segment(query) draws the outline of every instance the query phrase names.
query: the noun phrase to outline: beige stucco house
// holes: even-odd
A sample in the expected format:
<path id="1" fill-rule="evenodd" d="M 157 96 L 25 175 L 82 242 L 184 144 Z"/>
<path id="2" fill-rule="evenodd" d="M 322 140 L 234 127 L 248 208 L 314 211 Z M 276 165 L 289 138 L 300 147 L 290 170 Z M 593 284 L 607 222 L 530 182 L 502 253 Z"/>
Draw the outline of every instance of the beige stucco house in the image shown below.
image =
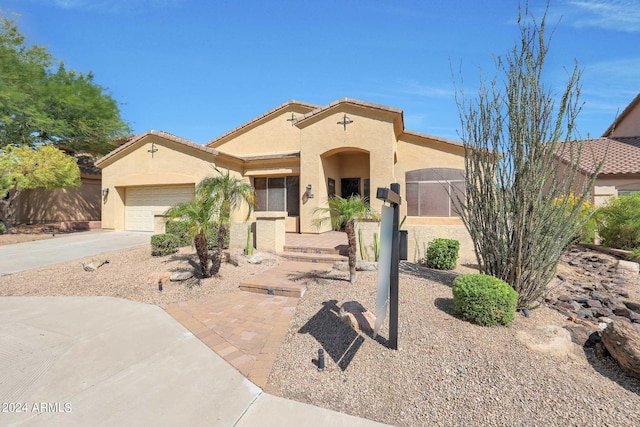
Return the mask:
<path id="1" fill-rule="evenodd" d="M 599 206 L 605 203 L 609 198 L 640 191 L 640 93 L 635 98 L 624 110 L 600 138 L 590 139 L 576 142 L 582 144 L 582 152 L 580 164 L 580 173 L 586 177 L 592 177 L 598 164 L 603 161 L 602 166 L 597 176 L 592 194 L 592 203 Z M 561 167 L 571 164 L 570 151 L 566 150 L 559 158 Z"/>
<path id="2" fill-rule="evenodd" d="M 126 230 L 162 231 L 164 219 L 161 215 L 171 204 L 190 199 L 197 183 L 205 177 L 214 173 L 214 166 L 248 180 L 255 189 L 257 198 L 256 214 L 252 220 L 263 212 L 284 213 L 286 232 L 321 233 L 329 230 L 329 225 L 319 229 L 313 224 L 316 208 L 326 205 L 329 196 L 359 194 L 369 198 L 372 208 L 380 212 L 382 202 L 375 198 L 376 189 L 398 181 L 402 195 L 401 216 L 407 216 L 404 226 L 410 233 L 410 259 L 418 259 L 427 240 L 437 237 L 451 237 L 462 241 L 462 258 L 473 259 L 472 246 L 463 224 L 452 207 L 448 193 L 463 187 L 464 149 L 458 142 L 406 130 L 401 109 L 350 99 L 342 99 L 323 106 L 296 101 L 285 103 L 235 128 L 202 146 L 163 131 L 151 131 L 136 136 L 96 162 L 102 170 L 103 201 L 102 206 L 102 226 L 107 229 Z M 232 229 L 232 244 L 244 245 L 247 227 L 239 225 L 246 215 L 246 211 L 237 213 L 238 226 Z"/>

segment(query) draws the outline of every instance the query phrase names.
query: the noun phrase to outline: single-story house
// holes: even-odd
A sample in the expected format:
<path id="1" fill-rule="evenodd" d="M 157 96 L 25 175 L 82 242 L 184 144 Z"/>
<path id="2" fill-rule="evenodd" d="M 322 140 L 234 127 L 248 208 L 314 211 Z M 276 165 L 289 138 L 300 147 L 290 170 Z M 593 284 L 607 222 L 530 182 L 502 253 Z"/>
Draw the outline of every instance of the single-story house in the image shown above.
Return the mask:
<path id="1" fill-rule="evenodd" d="M 375 197 L 376 189 L 397 182 L 401 187 L 401 217 L 407 216 L 404 225 L 410 236 L 410 259 L 419 259 L 428 241 L 439 236 L 461 240 L 461 259 L 474 259 L 472 243 L 449 198 L 449 192 L 463 187 L 464 167 L 464 149 L 461 143 L 443 138 L 410 131 L 404 128 L 403 111 L 396 108 L 345 98 L 326 105 L 316 105 L 298 101 L 284 103 L 202 145 L 187 140 L 163 131 L 150 131 L 136 136 L 95 163 L 102 169 L 102 228 L 117 230 L 163 231 L 163 212 L 171 205 L 191 198 L 196 184 L 214 172 L 214 166 L 248 180 L 255 190 L 257 198 L 256 212 L 251 221 L 265 213 L 283 213 L 286 232 L 321 233 L 329 230 L 330 225 L 319 228 L 313 224 L 317 207 L 326 206 L 328 198 L 334 194 L 344 197 L 359 194 L 369 198 L 372 208 L 379 212 L 383 203 Z M 244 247 L 248 227 L 242 224 L 247 210 L 236 214 L 231 232 L 231 245 Z"/>
<path id="2" fill-rule="evenodd" d="M 101 169 L 94 165 L 95 157 L 84 154 L 74 155 L 77 161 L 80 170 L 81 186 L 76 188 L 66 188 L 53 190 L 41 189 L 34 189 L 24 190 L 18 197 L 15 203 L 16 209 L 16 224 L 40 224 L 59 223 L 62 230 L 75 228 L 82 229 L 100 227 L 101 209 Z"/>
<path id="3" fill-rule="evenodd" d="M 603 164 L 597 176 L 592 194 L 592 204 L 601 205 L 609 198 L 640 191 L 640 93 L 624 110 L 600 138 L 574 141 L 574 143 L 582 143 L 582 151 L 580 165 L 580 173 L 588 177 L 592 177 L 597 165 L 604 159 Z M 560 158 L 561 163 L 566 165 L 571 163 L 569 150 L 566 150 Z"/>

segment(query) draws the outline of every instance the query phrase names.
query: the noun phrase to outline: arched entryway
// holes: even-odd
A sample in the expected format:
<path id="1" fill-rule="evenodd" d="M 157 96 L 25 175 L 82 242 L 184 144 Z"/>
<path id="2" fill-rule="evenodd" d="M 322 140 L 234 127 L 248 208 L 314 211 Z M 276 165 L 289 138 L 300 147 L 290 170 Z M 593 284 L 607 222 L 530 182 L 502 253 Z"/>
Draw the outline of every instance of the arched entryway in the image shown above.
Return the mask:
<path id="1" fill-rule="evenodd" d="M 352 147 L 345 147 L 326 152 L 321 156 L 324 179 L 328 196 L 337 195 L 345 198 L 354 195 L 360 195 L 366 198 L 370 198 L 370 155 L 368 151 Z"/>

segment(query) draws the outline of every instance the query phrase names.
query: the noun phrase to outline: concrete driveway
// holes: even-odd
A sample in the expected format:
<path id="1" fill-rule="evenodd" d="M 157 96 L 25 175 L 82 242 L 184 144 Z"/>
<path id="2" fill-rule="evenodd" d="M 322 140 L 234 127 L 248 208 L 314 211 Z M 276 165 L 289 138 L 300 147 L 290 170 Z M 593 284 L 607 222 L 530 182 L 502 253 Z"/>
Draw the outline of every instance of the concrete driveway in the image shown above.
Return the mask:
<path id="1" fill-rule="evenodd" d="M 0 297 L 0 405 L 0 425 L 41 426 L 280 426 L 374 426 L 378 423 L 266 394 L 242 375 L 159 307 L 110 297 Z"/>
<path id="2" fill-rule="evenodd" d="M 0 246 L 0 275 L 4 275 L 85 257 L 150 243 L 151 232 L 111 231 L 94 230 L 96 231 L 79 232 L 67 235 L 59 235 L 50 239 Z"/>

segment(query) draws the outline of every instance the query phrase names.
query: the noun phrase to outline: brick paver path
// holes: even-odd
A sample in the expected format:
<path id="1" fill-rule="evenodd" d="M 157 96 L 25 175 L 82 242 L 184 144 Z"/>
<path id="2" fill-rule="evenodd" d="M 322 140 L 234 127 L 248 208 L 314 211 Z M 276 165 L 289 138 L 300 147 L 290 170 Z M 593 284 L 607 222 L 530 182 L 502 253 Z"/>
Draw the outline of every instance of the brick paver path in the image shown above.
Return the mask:
<path id="1" fill-rule="evenodd" d="M 294 314 L 298 302 L 297 298 L 261 294 L 238 291 L 233 293 L 192 301 L 168 305 L 166 311 L 208 346 L 258 386 L 264 388 L 283 341 L 287 333 L 289 323 Z"/>

